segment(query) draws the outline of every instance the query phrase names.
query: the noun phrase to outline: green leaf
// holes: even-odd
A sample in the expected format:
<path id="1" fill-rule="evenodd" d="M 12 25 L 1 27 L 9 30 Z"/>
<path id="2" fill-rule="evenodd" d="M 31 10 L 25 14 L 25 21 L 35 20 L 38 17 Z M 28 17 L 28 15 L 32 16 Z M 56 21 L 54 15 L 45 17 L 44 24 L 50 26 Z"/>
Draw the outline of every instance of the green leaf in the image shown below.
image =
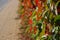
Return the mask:
<path id="1" fill-rule="evenodd" d="M 57 7 L 58 5 L 60 1 L 59 0 L 56 4 Z"/>
<path id="2" fill-rule="evenodd" d="M 32 14 L 32 17 L 34 17 L 36 13 L 35 9 Z"/>
<path id="3" fill-rule="evenodd" d="M 56 26 L 60 26 L 60 15 L 57 15 L 54 20 Z"/>

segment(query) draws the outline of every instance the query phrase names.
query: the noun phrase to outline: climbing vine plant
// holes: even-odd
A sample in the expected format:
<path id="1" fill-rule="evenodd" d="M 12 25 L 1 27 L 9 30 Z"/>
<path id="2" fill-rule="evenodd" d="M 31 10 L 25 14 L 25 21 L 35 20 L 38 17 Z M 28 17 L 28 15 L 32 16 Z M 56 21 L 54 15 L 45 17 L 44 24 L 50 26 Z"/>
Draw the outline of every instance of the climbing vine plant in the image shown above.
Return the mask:
<path id="1" fill-rule="evenodd" d="M 20 5 L 19 8 L 18 13 L 21 21 L 20 24 L 21 24 L 20 29 L 23 29 L 22 34 L 23 37 L 22 40 L 60 40 L 60 0 L 19 0 L 20 3 L 18 4 Z"/>

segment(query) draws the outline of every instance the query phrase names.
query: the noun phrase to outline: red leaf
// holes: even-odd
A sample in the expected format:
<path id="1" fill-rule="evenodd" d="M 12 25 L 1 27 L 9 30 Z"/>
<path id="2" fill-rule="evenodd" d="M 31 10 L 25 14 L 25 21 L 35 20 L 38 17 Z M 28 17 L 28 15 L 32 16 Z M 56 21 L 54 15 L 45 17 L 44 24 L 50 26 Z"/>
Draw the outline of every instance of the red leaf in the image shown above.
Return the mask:
<path id="1" fill-rule="evenodd" d="M 35 25 L 34 29 L 34 33 L 35 35 L 37 31 L 37 27 Z"/>
<path id="2" fill-rule="evenodd" d="M 34 31 L 34 34 L 36 34 L 36 31 Z"/>
<path id="3" fill-rule="evenodd" d="M 46 29 L 45 34 L 49 34 L 49 33 Z"/>
<path id="4" fill-rule="evenodd" d="M 32 19 L 29 19 L 28 23 L 31 24 L 33 23 Z"/>
<path id="5" fill-rule="evenodd" d="M 38 4 L 39 0 L 35 0 L 36 6 Z"/>
<path id="6" fill-rule="evenodd" d="M 38 17 L 38 15 L 36 19 L 38 22 L 41 18 L 42 20 L 42 16 Z"/>
<path id="7" fill-rule="evenodd" d="M 30 28 L 30 32 L 32 32 L 32 25 Z"/>
<path id="8" fill-rule="evenodd" d="M 30 17 L 32 14 L 32 12 L 30 12 Z"/>
<path id="9" fill-rule="evenodd" d="M 19 17 L 23 18 L 24 16 L 24 14 L 23 14 Z"/>
<path id="10" fill-rule="evenodd" d="M 47 0 L 42 0 L 40 1 L 45 2 Z"/>
<path id="11" fill-rule="evenodd" d="M 57 10 L 60 14 L 60 7 L 57 7 Z"/>

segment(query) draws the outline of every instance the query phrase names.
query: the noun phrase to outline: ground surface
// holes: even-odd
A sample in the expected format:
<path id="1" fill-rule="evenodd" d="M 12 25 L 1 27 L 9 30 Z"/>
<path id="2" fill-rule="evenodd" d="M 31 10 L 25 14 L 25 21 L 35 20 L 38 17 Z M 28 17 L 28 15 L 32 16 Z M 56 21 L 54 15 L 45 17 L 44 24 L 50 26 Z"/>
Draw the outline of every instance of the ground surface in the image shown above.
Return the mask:
<path id="1" fill-rule="evenodd" d="M 17 35 L 19 31 L 18 29 L 19 27 L 18 26 L 19 22 L 16 20 L 15 19 L 16 15 L 17 17 L 17 11 L 16 13 L 18 6 L 18 0 L 10 0 L 10 2 L 6 4 L 2 11 L 0 11 L 0 40 L 18 40 L 18 35 Z"/>

